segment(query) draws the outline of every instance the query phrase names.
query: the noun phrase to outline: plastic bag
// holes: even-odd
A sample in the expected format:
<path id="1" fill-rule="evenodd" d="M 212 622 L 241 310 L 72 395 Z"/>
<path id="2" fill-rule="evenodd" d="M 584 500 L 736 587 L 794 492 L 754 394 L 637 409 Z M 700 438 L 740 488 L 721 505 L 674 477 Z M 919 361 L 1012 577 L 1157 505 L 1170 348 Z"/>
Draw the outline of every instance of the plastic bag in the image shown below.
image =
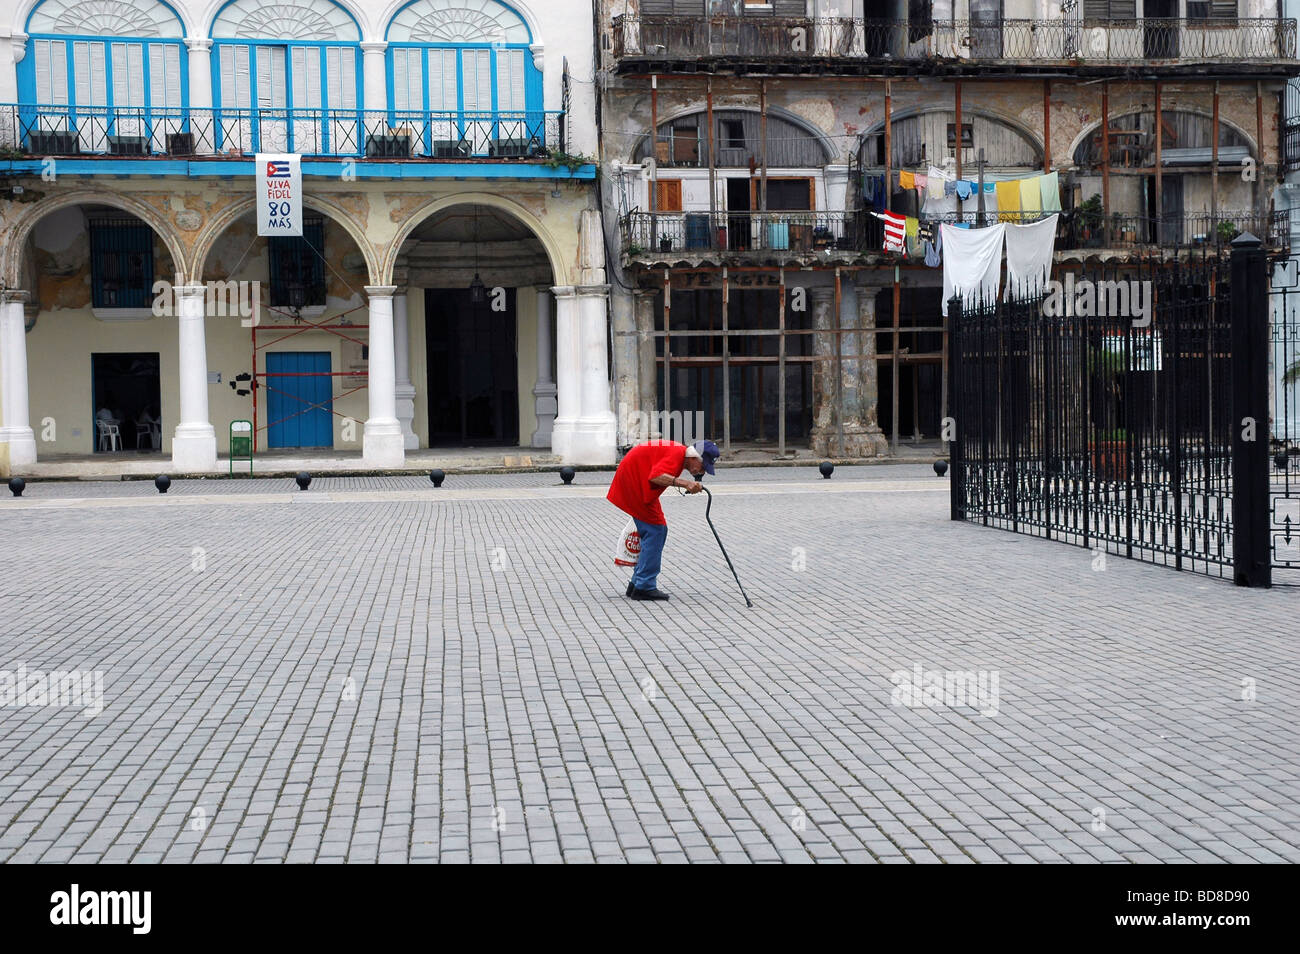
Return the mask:
<path id="1" fill-rule="evenodd" d="M 615 550 L 614 561 L 617 566 L 628 567 L 635 567 L 638 561 L 641 548 L 640 536 L 634 520 L 630 518 L 621 531 Z"/>

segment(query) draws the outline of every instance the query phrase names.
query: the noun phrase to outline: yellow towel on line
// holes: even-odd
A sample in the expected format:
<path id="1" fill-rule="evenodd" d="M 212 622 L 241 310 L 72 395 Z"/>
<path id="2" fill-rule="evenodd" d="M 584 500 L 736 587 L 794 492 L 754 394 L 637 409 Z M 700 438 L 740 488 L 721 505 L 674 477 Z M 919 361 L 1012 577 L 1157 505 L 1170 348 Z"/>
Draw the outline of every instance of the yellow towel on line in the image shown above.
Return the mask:
<path id="1" fill-rule="evenodd" d="M 1020 218 L 1021 198 L 1020 180 L 998 181 L 995 186 L 995 191 L 999 212 L 998 221 L 1003 222 L 1019 222 Z"/>
<path id="2" fill-rule="evenodd" d="M 1036 219 L 1041 209 L 1041 176 L 1020 180 L 1021 208 L 1025 219 Z"/>
<path id="3" fill-rule="evenodd" d="M 910 189 L 915 187 L 915 176 L 912 172 L 900 171 L 899 176 L 899 183 L 902 190 Z"/>

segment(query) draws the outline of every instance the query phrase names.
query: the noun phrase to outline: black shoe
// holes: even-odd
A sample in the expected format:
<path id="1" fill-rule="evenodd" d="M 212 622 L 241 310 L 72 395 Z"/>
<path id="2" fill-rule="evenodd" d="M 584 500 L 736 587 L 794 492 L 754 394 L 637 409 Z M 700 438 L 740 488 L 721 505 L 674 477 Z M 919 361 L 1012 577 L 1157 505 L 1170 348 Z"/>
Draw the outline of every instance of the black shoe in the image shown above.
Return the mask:
<path id="1" fill-rule="evenodd" d="M 635 590 L 634 584 L 631 582 L 629 582 L 626 591 L 625 595 L 628 597 L 632 597 Z"/>
<path id="2" fill-rule="evenodd" d="M 666 601 L 670 599 L 670 596 L 658 589 L 648 590 L 635 589 L 630 593 L 631 599 L 645 601 Z"/>

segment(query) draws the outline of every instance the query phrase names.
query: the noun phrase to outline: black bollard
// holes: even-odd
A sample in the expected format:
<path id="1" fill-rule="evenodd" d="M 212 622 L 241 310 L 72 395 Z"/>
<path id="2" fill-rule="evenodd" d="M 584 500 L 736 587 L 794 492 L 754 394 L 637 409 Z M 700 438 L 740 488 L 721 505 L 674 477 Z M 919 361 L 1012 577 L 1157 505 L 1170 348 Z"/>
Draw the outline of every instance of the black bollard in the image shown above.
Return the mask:
<path id="1" fill-rule="evenodd" d="M 164 474 L 156 476 L 154 483 L 159 493 L 166 494 L 171 484 L 171 478 L 167 475 Z"/>
<path id="2" fill-rule="evenodd" d="M 298 473 L 295 479 L 298 486 L 301 491 L 307 491 L 312 481 L 311 475 L 304 471 Z"/>
<path id="3" fill-rule="evenodd" d="M 14 497 L 21 497 L 25 488 L 25 480 L 20 477 L 13 477 L 8 481 L 8 486 Z"/>
<path id="4" fill-rule="evenodd" d="M 943 477 L 946 473 L 948 469 L 948 461 L 940 459 L 934 462 L 932 466 L 934 471 L 938 477 Z"/>
<path id="5" fill-rule="evenodd" d="M 440 489 L 446 477 L 445 472 L 440 469 L 435 469 L 429 472 L 429 478 L 435 487 Z"/>
<path id="6" fill-rule="evenodd" d="M 576 474 L 575 468 L 571 466 L 564 466 L 559 471 L 562 482 L 566 485 L 571 484 Z"/>
<path id="7" fill-rule="evenodd" d="M 829 479 L 834 471 L 834 464 L 829 461 L 823 461 L 819 466 L 819 471 L 824 479 Z"/>

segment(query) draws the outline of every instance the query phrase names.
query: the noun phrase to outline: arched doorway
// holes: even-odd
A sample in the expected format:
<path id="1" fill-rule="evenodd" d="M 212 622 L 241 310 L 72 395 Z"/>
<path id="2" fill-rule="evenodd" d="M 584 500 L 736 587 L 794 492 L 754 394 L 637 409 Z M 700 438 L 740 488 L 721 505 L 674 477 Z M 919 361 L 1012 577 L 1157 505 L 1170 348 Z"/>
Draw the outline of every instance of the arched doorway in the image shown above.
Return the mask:
<path id="1" fill-rule="evenodd" d="M 404 287 L 414 326 L 424 331 L 412 337 L 412 378 L 423 395 L 418 416 L 430 447 L 505 445 L 514 446 L 547 446 L 555 407 L 551 289 L 555 282 L 548 251 L 527 224 L 506 210 L 488 205 L 468 203 L 445 207 L 423 220 L 404 242 L 395 269 L 397 285 Z"/>

